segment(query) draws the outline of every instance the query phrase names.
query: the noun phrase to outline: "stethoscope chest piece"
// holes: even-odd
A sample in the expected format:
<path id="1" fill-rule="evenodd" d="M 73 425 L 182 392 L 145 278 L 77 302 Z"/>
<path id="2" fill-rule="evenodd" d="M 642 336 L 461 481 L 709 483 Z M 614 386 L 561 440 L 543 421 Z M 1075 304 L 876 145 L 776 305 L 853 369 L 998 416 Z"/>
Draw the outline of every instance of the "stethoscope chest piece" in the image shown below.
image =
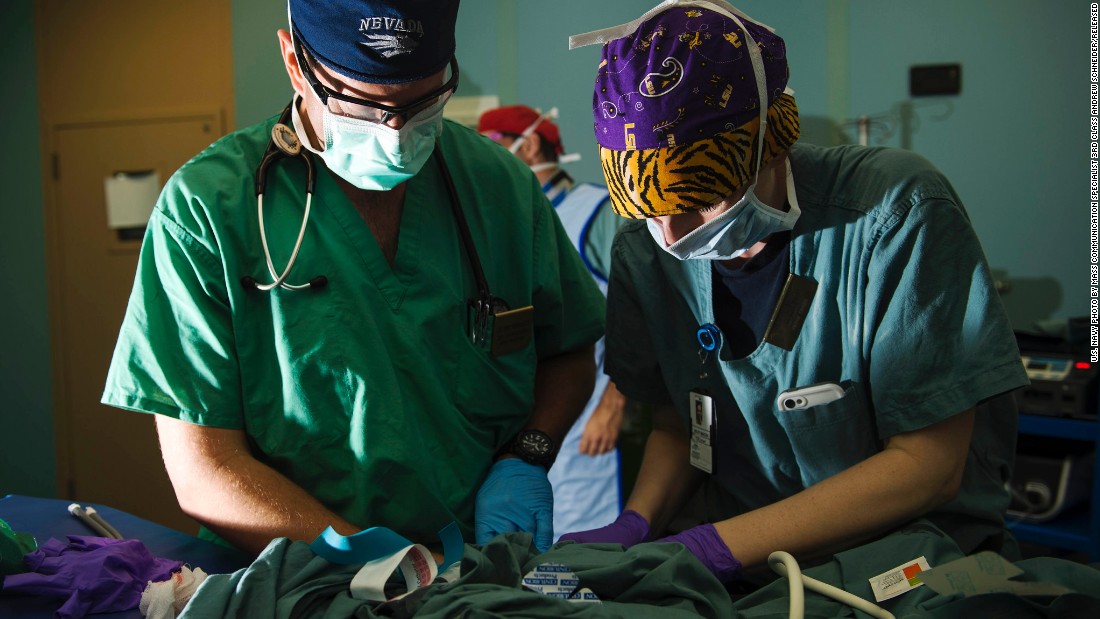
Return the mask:
<path id="1" fill-rule="evenodd" d="M 274 125 L 271 132 L 272 142 L 283 154 L 290 156 L 296 156 L 301 152 L 302 146 L 297 134 L 289 127 L 281 122 Z"/>

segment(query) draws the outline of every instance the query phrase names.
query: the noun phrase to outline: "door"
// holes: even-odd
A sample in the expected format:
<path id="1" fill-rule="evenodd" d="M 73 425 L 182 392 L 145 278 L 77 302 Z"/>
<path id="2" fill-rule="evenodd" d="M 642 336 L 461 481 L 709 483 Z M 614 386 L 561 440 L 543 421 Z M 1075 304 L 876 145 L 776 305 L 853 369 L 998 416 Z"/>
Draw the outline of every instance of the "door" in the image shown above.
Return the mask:
<path id="1" fill-rule="evenodd" d="M 228 131 L 233 112 L 232 2 L 224 0 L 191 0 L 187 2 L 36 0 L 34 9 L 44 165 L 45 213 L 58 497 L 109 505 L 190 533 L 198 527 L 179 510 L 162 463 L 151 416 L 99 405 L 109 360 L 134 278 L 141 238 L 123 239 L 107 228 L 104 179 L 117 172 L 156 171 L 162 184 L 183 163 Z"/>
<path id="2" fill-rule="evenodd" d="M 54 127 L 54 204 L 57 236 L 53 264 L 58 287 L 53 302 L 58 377 L 58 441 L 60 474 L 68 477 L 66 492 L 74 500 L 105 504 L 191 533 L 197 525 L 179 509 L 161 459 L 152 416 L 105 406 L 99 403 L 109 362 L 134 278 L 141 237 L 129 239 L 108 228 L 104 180 L 117 172 L 156 171 L 162 184 L 180 166 L 222 134 L 219 112 L 208 114 L 74 124 Z"/>

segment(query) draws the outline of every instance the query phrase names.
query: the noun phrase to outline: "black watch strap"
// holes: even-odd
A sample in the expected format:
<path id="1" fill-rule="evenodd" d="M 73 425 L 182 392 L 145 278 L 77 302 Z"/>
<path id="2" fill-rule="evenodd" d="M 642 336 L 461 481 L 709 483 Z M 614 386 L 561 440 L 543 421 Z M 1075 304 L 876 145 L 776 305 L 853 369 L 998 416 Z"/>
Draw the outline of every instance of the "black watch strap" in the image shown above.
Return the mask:
<path id="1" fill-rule="evenodd" d="M 497 455 L 509 454 L 514 455 L 528 463 L 550 469 L 554 462 L 559 449 L 557 442 L 545 432 L 535 429 L 525 429 L 518 432 L 500 451 Z"/>

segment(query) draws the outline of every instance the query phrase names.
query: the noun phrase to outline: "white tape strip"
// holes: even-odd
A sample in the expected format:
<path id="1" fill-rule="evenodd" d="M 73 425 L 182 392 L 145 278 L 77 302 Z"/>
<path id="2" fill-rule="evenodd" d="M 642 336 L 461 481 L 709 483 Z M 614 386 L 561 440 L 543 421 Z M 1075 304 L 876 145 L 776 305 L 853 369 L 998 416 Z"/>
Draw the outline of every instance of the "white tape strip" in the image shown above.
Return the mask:
<path id="1" fill-rule="evenodd" d="M 405 580 L 406 592 L 391 599 L 397 599 L 417 589 L 431 584 L 437 576 L 437 565 L 428 549 L 419 543 L 404 548 L 393 554 L 367 563 L 357 572 L 350 585 L 350 591 L 353 598 L 380 602 L 388 600 L 384 591 L 386 583 L 396 569 L 400 569 Z"/>

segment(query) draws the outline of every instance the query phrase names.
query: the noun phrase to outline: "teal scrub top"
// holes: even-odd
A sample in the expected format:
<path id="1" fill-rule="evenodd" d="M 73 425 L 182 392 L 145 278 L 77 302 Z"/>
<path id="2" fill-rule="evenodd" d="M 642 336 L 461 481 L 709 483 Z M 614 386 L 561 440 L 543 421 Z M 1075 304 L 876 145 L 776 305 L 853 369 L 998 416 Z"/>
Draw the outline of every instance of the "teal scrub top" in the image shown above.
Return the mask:
<path id="1" fill-rule="evenodd" d="M 608 303 L 607 372 L 623 393 L 637 400 L 675 405 L 688 429 L 689 393 L 695 389 L 712 395 L 718 424 L 734 424 L 738 443 L 715 449 L 716 467 L 723 467 L 725 507 L 713 517 L 724 518 L 776 502 L 860 462 L 881 449 L 885 438 L 928 426 L 978 405 L 972 444 L 959 497 L 928 517 L 969 549 L 1000 534 L 1009 498 L 1005 487 L 1014 457 L 1017 415 L 1010 391 L 1028 383 L 1014 338 L 977 239 L 960 202 L 947 180 L 924 159 L 906 151 L 849 147 L 825 149 L 797 144 L 789 153 L 801 215 L 792 232 L 789 271 L 819 284 L 792 351 L 764 341 L 746 358 L 733 359 L 725 340 L 716 354 L 702 355 L 695 333 L 701 325 L 714 322 L 711 262 L 704 260 L 679 261 L 656 246 L 643 221 L 626 224 L 615 241 Z M 838 383 L 846 392 L 839 400 L 805 410 L 778 411 L 778 393 L 823 382 Z"/>
<path id="2" fill-rule="evenodd" d="M 244 275 L 269 283 L 257 220 L 254 175 L 275 118 L 223 138 L 181 168 L 167 184 L 153 212 L 141 252 L 136 279 L 106 383 L 103 403 L 202 425 L 246 431 L 255 456 L 292 480 L 341 516 L 362 527 L 386 526 L 414 540 L 431 542 L 441 527 L 455 520 L 471 538 L 475 495 L 497 451 L 531 414 L 537 361 L 589 346 L 603 335 L 604 301 L 529 170 L 510 154 L 471 130 L 446 120 L 439 140 L 492 293 L 513 307 L 535 306 L 530 342 L 519 351 L 497 357 L 469 339 L 467 303 L 478 291 L 438 167 L 432 158 L 408 184 L 395 259 L 391 269 L 364 221 L 320 161 L 307 232 L 289 281 L 297 285 L 324 274 L 329 284 L 320 290 L 249 290 L 239 282 Z M 263 203 L 268 242 L 277 273 L 287 263 L 301 224 L 305 200 L 305 171 L 299 160 L 282 160 L 270 168 Z"/>

